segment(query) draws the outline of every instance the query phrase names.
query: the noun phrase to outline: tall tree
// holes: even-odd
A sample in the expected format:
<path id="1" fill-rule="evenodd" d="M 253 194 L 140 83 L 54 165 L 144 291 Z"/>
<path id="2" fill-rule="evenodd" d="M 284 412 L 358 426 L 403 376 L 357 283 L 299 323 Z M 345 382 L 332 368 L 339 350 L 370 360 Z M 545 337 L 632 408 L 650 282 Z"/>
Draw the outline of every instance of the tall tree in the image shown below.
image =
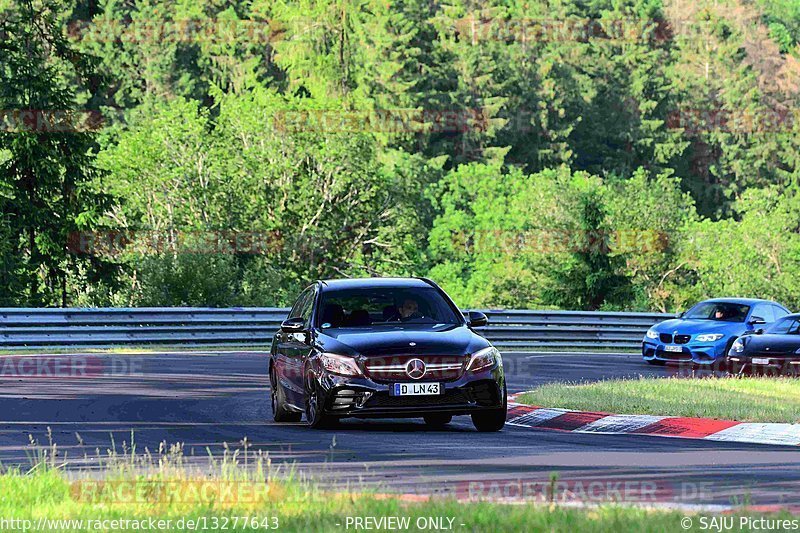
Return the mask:
<path id="1" fill-rule="evenodd" d="M 3 204 L 3 232 L 8 237 L 6 257 L 13 257 L 13 263 L 4 267 L 6 280 L 0 290 L 0 300 L 6 304 L 22 303 L 30 305 L 68 305 L 76 292 L 84 290 L 86 285 L 109 279 L 114 265 L 90 256 L 82 256 L 69 252 L 68 242 L 77 232 L 93 230 L 112 200 L 96 188 L 100 177 L 94 159 L 96 115 L 79 108 L 78 93 L 88 93 L 96 81 L 94 59 L 76 51 L 63 34 L 64 14 L 60 3 L 52 0 L 15 0 L 5 4 L 0 12 L 0 33 L 6 36 L 0 42 L 0 109 L 5 110 L 5 124 L 0 133 L 0 190 L 5 197 Z"/>

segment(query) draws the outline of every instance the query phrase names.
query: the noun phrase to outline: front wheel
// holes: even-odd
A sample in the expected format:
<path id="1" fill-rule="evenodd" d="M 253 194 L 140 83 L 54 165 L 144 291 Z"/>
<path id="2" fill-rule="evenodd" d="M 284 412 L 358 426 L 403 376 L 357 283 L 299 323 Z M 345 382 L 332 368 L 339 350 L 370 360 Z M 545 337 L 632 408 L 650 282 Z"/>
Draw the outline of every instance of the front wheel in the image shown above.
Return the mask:
<path id="1" fill-rule="evenodd" d="M 503 406 L 500 408 L 472 413 L 471 418 L 476 429 L 481 432 L 494 432 L 499 431 L 504 427 L 507 416 L 507 393 L 504 385 L 503 392 Z"/>
<path id="2" fill-rule="evenodd" d="M 306 386 L 306 419 L 309 426 L 316 429 L 323 429 L 331 427 L 336 423 L 337 419 L 325 414 L 316 383 L 312 380 L 308 380 Z"/>
<path id="3" fill-rule="evenodd" d="M 506 419 L 506 409 L 496 409 L 494 410 L 474 413 L 471 415 L 473 423 L 476 429 L 481 432 L 494 432 L 499 431 L 504 427 Z"/>

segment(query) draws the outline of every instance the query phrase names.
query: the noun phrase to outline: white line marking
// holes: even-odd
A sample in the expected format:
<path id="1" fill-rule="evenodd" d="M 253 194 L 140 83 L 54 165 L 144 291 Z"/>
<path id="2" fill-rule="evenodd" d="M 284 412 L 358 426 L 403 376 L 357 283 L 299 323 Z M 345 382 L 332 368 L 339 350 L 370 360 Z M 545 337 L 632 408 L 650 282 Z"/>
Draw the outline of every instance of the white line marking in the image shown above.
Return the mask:
<path id="1" fill-rule="evenodd" d="M 742 423 L 725 429 L 704 438 L 709 440 L 733 442 L 740 442 L 770 444 L 787 445 L 800 445 L 800 424 L 772 423 Z"/>
<path id="2" fill-rule="evenodd" d="M 527 427 L 531 427 L 551 419 L 555 418 L 571 411 L 563 409 L 538 409 L 517 417 L 511 420 L 515 425 L 521 425 Z"/>
<path id="3" fill-rule="evenodd" d="M 637 430 L 662 420 L 667 417 L 662 416 L 644 415 L 611 415 L 587 424 L 573 431 L 587 433 L 629 433 Z"/>

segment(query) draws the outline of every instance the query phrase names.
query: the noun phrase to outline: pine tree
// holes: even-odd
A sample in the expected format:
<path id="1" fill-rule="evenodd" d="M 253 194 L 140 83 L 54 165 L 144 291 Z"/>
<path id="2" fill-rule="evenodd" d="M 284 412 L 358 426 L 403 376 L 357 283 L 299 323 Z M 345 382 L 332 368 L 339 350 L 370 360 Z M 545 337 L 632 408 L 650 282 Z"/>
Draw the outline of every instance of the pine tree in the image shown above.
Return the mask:
<path id="1" fill-rule="evenodd" d="M 100 176 L 94 164 L 94 134 L 90 130 L 96 126 L 96 115 L 83 113 L 79 106 L 77 93 L 86 89 L 89 79 L 94 80 L 95 66 L 92 58 L 76 52 L 63 35 L 63 13 L 59 4 L 52 0 L 15 0 L 0 13 L 1 33 L 7 37 L 0 42 L 0 109 L 7 110 L 5 127 L 0 132 L 0 184 L 4 195 L 2 229 L 8 239 L 6 257 L 13 256 L 13 263 L 4 265 L 4 278 L 0 293 L 0 299 L 4 304 L 49 305 L 68 305 L 75 293 L 84 289 L 86 284 L 107 282 L 113 274 L 113 265 L 93 256 L 83 256 L 69 252 L 68 243 L 78 232 L 94 230 L 112 200 L 95 187 Z"/>

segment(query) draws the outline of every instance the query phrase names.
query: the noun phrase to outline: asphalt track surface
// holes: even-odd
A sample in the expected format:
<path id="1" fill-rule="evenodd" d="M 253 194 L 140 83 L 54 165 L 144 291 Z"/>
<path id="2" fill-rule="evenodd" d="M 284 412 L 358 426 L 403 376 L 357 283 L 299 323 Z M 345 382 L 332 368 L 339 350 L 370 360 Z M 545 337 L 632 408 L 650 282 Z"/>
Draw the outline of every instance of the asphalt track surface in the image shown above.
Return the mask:
<path id="1" fill-rule="evenodd" d="M 132 432 L 138 452 L 158 450 L 160 442 L 183 444 L 187 462 L 208 463 L 207 454 L 220 455 L 226 442 L 229 448 L 241 448 L 245 436 L 251 451 L 269 452 L 274 468 L 306 477 L 326 486 L 374 489 L 389 492 L 454 495 L 461 498 L 507 496 L 540 499 L 556 473 L 559 497 L 594 501 L 607 498 L 683 505 L 800 504 L 800 448 L 628 435 L 596 435 L 509 427 L 498 433 L 477 433 L 468 417 L 457 418 L 444 430 L 430 430 L 419 420 L 347 420 L 334 430 L 312 430 L 301 424 L 272 423 L 264 353 L 199 351 L 194 353 L 163 352 L 144 355 L 52 355 L 0 356 L 0 460 L 5 465 L 29 465 L 34 451 L 30 438 L 45 446 L 51 438 L 68 468 L 89 470 L 98 463 L 93 457 L 115 446 L 118 452 L 130 446 Z M 675 370 L 645 365 L 635 354 L 508 354 L 503 354 L 511 393 L 554 381 L 586 381 L 643 375 L 669 376 Z M 80 377 L 66 377 L 64 369 L 77 364 L 82 370 Z M 34 372 L 30 358 L 46 363 Z M 53 365 L 64 365 L 56 378 Z"/>

